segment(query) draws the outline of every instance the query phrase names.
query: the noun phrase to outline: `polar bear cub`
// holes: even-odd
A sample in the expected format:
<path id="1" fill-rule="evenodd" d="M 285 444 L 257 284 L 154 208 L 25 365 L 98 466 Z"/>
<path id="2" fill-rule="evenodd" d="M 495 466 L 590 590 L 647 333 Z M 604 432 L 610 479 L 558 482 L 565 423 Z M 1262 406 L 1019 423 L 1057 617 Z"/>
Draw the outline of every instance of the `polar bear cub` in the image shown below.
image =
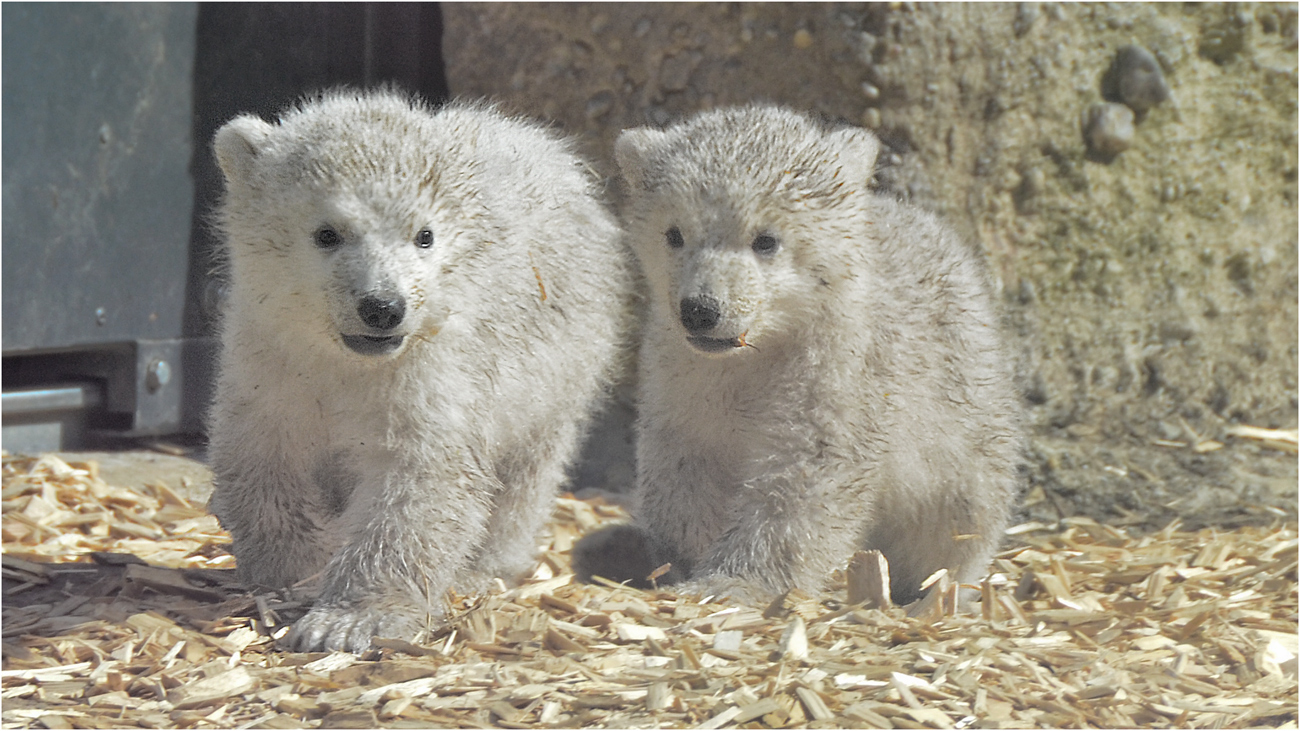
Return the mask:
<path id="1" fill-rule="evenodd" d="M 272 124 L 252 116 L 237 117 L 217 132 L 214 149 L 227 184 L 218 219 L 225 235 L 229 285 L 216 397 L 211 413 L 211 459 L 217 481 L 211 507 L 231 534 L 240 576 L 251 583 L 282 587 L 323 572 L 320 598 L 288 638 L 294 648 L 364 650 L 375 636 L 411 638 L 428 619 L 443 616 L 446 589 L 480 589 L 493 577 L 512 578 L 529 567 L 538 531 L 553 512 L 553 496 L 577 450 L 588 419 L 619 367 L 632 318 L 632 266 L 616 223 L 597 198 L 583 163 L 564 142 L 538 125 L 505 117 L 486 106 L 457 103 L 435 111 L 394 92 L 335 91 L 304 102 Z"/>
<path id="2" fill-rule="evenodd" d="M 983 262 L 978 252 L 930 215 L 868 190 L 879 142 L 864 129 L 829 127 L 784 109 L 755 106 L 707 112 L 663 130 L 635 129 L 622 133 L 614 151 L 630 195 L 625 227 L 648 281 L 650 310 L 641 348 L 635 522 L 590 536 L 574 552 L 579 574 L 642 583 L 658 566 L 673 565 L 660 582 L 689 581 L 684 590 L 756 601 L 794 587 L 816 590 L 860 548 L 879 549 L 890 562 L 892 599 L 901 604 L 918 598 L 923 580 L 942 567 L 957 581 L 974 582 L 987 568 L 1020 487 L 1021 409 Z"/>

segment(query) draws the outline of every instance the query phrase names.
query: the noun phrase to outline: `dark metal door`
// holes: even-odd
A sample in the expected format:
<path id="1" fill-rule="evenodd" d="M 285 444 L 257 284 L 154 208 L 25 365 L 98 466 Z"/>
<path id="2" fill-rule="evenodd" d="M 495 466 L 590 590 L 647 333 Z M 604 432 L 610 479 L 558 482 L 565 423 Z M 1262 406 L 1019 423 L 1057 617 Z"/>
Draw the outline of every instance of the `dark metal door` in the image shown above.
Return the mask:
<path id="1" fill-rule="evenodd" d="M 4 447 L 15 451 L 77 446 L 83 429 L 126 436 L 200 431 L 211 386 L 215 345 L 213 326 L 220 307 L 222 288 L 213 271 L 215 239 L 207 220 L 222 183 L 210 151 L 211 134 L 229 118 L 246 111 L 270 117 L 302 95 L 328 86 L 392 83 L 438 101 L 448 96 L 441 61 L 441 20 L 437 5 L 360 3 L 3 4 L 3 265 Z"/>

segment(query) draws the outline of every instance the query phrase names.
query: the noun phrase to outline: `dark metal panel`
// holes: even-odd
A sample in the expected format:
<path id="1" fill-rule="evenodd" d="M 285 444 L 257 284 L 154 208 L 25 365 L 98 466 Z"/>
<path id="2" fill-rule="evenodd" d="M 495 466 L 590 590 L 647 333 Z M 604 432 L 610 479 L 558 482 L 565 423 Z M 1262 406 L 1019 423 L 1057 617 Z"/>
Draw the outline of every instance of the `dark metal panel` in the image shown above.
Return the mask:
<path id="1" fill-rule="evenodd" d="M 191 152 L 191 96 L 197 10 L 195 4 L 3 4 L 3 347 L 6 355 L 144 338 L 160 339 L 181 336 L 193 191 L 188 165 Z"/>
<path id="2" fill-rule="evenodd" d="M 209 143 L 217 128 L 239 112 L 271 116 L 305 94 L 336 85 L 369 86 L 390 82 L 437 102 L 448 96 L 441 55 L 441 15 L 436 3 L 213 3 L 131 4 L 105 3 L 5 3 L 2 8 L 3 196 L 3 347 L 5 399 L 17 387 L 37 388 L 57 381 L 90 383 L 103 396 L 81 409 L 96 412 L 75 420 L 91 430 L 136 435 L 198 430 L 210 395 L 215 357 L 214 325 L 222 302 L 217 238 L 209 220 L 222 186 Z M 39 415 L 5 415 L 6 428 L 23 419 L 26 434 L 40 431 Z M 44 430 L 58 437 L 81 429 Z"/>

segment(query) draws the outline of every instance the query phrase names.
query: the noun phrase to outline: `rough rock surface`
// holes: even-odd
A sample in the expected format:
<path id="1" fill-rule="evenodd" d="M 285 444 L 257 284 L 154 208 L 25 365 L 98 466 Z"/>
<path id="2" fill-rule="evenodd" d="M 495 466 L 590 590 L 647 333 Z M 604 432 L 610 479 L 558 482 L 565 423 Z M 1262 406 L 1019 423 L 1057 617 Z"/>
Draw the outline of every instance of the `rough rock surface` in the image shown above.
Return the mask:
<path id="1" fill-rule="evenodd" d="M 497 98 L 509 109 L 543 117 L 581 137 L 600 172 L 610 174 L 612 141 L 623 127 L 659 123 L 712 106 L 768 100 L 875 128 L 890 148 L 878 184 L 940 213 L 984 246 L 1000 278 L 1011 326 L 1023 345 L 1023 385 L 1034 427 L 1028 511 L 1046 517 L 1079 511 L 1110 520 L 1133 511 L 1157 523 L 1176 513 L 1198 522 L 1249 518 L 1252 505 L 1271 505 L 1295 513 L 1296 457 L 1223 436 L 1232 423 L 1294 429 L 1297 416 L 1297 13 L 1294 4 L 1219 4 L 685 5 L 536 5 L 444 4 L 448 77 L 453 94 Z M 1084 112 L 1104 98 L 1102 81 L 1121 47 L 1132 44 L 1152 53 L 1172 96 L 1137 115 L 1132 146 L 1106 161 L 1090 156 L 1083 134 Z"/>

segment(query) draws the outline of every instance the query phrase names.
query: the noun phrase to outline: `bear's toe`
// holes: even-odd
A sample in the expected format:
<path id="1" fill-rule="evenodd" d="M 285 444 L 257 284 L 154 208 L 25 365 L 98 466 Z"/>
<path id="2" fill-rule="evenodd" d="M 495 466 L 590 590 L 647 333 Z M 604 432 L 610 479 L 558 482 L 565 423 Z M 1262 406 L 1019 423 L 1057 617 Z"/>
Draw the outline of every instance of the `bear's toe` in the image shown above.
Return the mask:
<path id="1" fill-rule="evenodd" d="M 674 586 L 671 590 L 680 596 L 694 596 L 702 598 L 711 598 L 716 602 L 728 601 L 732 603 L 752 607 L 763 607 L 774 598 L 775 594 L 756 582 L 740 578 L 718 574 L 708 574 Z"/>
<path id="2" fill-rule="evenodd" d="M 359 654 L 369 649 L 375 637 L 414 640 L 423 626 L 414 612 L 389 606 L 357 606 L 323 605 L 314 608 L 294 625 L 284 643 L 294 652 L 334 651 L 340 650 Z"/>

